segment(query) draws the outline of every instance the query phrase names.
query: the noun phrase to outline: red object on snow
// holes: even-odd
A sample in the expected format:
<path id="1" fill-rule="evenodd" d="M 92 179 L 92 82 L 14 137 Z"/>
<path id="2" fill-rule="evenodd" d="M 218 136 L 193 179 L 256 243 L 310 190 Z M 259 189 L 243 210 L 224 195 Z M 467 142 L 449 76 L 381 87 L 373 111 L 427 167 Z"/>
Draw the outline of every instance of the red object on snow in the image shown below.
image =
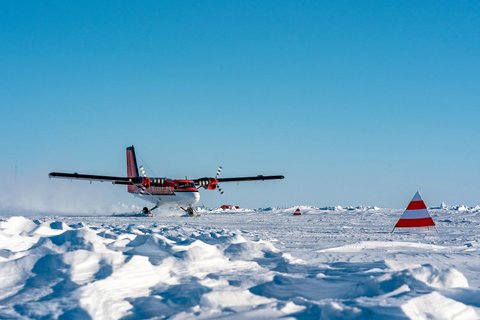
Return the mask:
<path id="1" fill-rule="evenodd" d="M 301 215 L 301 212 L 299 208 L 297 208 L 293 214 L 294 216 L 298 216 Z"/>
<path id="2" fill-rule="evenodd" d="M 224 210 L 231 209 L 240 209 L 240 206 L 238 205 L 234 205 L 224 204 L 223 206 L 222 204 L 220 208 Z"/>
<path id="3" fill-rule="evenodd" d="M 397 228 L 405 228 L 428 227 L 432 226 L 435 227 L 435 223 L 431 217 L 423 200 L 418 192 L 417 192 L 396 224 L 392 232 Z"/>

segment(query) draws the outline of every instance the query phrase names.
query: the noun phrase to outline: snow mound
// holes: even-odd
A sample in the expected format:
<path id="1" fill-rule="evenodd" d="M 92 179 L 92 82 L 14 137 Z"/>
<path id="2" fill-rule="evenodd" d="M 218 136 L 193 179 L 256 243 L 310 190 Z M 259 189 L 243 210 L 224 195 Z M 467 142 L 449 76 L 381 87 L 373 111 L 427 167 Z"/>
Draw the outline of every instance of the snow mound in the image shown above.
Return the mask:
<path id="1" fill-rule="evenodd" d="M 21 216 L 14 216 L 6 220 L 0 222 L 0 229 L 6 234 L 13 235 L 17 235 L 21 233 L 29 233 L 39 226 L 33 221 Z"/>
<path id="2" fill-rule="evenodd" d="M 432 292 L 432 293 L 418 297 L 412 299 L 403 305 L 402 309 L 405 313 L 405 315 L 412 319 L 453 319 L 472 320 L 480 318 L 473 308 L 457 301 L 447 298 L 436 292 Z"/>
<path id="3" fill-rule="evenodd" d="M 414 278 L 423 282 L 427 284 L 432 287 L 439 288 L 469 288 L 468 282 L 464 275 L 455 268 L 438 269 L 428 264 L 420 267 L 421 268 L 416 268 L 411 271 Z"/>
<path id="4" fill-rule="evenodd" d="M 323 249 L 317 252 L 358 252 L 366 250 L 377 250 L 379 249 L 389 251 L 403 251 L 415 249 L 425 250 L 423 249 L 436 250 L 441 250 L 446 248 L 441 246 L 430 244 L 417 243 L 407 242 L 391 241 L 387 242 L 371 241 L 364 241 L 360 242 L 338 247 Z"/>
<path id="5" fill-rule="evenodd" d="M 250 293 L 249 289 L 252 285 L 270 280 L 272 271 L 265 267 L 273 259 L 277 259 L 277 252 L 272 245 L 266 245 L 264 241 L 249 240 L 238 233 L 219 230 L 207 230 L 149 225 L 94 226 L 83 222 L 68 225 L 61 221 L 45 221 L 39 224 L 21 217 L 13 217 L 2 222 L 0 232 L 7 235 L 31 240 L 32 245 L 21 247 L 20 254 L 4 253 L 0 262 L 0 318 L 62 318 L 91 317 L 95 319 L 132 317 L 157 317 L 159 310 L 171 315 L 181 312 L 192 316 L 198 314 L 198 305 L 206 316 L 213 314 L 222 314 L 224 309 L 243 311 L 247 308 L 263 306 L 279 316 L 287 315 L 294 307 L 287 308 L 270 299 Z M 0 243 L 0 250 L 11 252 L 12 244 Z M 191 297 L 185 296 L 184 292 L 199 292 Z"/>

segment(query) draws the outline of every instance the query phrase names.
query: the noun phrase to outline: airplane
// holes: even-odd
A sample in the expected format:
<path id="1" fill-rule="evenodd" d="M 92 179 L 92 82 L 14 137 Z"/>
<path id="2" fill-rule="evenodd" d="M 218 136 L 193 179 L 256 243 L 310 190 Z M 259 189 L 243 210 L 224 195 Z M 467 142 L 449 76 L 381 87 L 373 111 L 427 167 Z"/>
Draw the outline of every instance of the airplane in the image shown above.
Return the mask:
<path id="1" fill-rule="evenodd" d="M 135 196 L 143 199 L 156 205 L 151 208 L 144 207 L 142 211 L 145 216 L 149 216 L 153 215 L 152 211 L 161 206 L 178 207 L 184 211 L 191 215 L 197 215 L 193 207 L 200 199 L 199 189 L 203 188 L 207 190 L 217 190 L 222 194 L 224 193 L 218 183 L 231 182 L 258 181 L 284 179 L 284 175 L 275 175 L 267 176 L 261 175 L 250 177 L 219 178 L 222 168 L 218 167 L 215 177 L 207 177 L 196 179 L 186 179 L 152 178 L 148 177 L 143 166 L 138 167 L 134 147 L 133 145 L 126 148 L 127 170 L 127 177 L 121 177 L 72 173 L 53 172 L 49 173 L 49 178 L 77 179 L 81 180 L 105 182 L 110 182 L 114 184 L 127 186 L 127 191 Z"/>

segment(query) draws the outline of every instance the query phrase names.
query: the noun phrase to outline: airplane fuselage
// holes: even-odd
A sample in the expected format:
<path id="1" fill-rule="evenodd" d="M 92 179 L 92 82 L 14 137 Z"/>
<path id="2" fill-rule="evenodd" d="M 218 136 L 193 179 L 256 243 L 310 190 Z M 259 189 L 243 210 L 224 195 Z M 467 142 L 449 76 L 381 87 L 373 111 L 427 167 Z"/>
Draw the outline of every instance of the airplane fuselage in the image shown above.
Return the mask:
<path id="1" fill-rule="evenodd" d="M 142 199 L 153 203 L 158 206 L 173 207 L 192 207 L 200 201 L 200 193 L 193 180 L 181 180 L 162 178 L 153 178 L 149 180 L 150 184 L 146 184 L 141 188 L 129 188 L 129 192 Z"/>

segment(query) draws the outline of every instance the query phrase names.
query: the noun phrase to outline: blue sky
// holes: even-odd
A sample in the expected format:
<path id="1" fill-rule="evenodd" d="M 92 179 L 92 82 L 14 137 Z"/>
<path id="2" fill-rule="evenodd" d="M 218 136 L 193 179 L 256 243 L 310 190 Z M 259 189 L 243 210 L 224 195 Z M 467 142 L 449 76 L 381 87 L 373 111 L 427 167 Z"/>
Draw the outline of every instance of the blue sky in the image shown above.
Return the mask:
<path id="1" fill-rule="evenodd" d="M 285 174 L 286 181 L 224 185 L 225 196 L 203 191 L 202 203 L 214 207 L 225 202 L 244 206 L 333 205 L 373 205 L 403 207 L 416 190 L 420 190 L 428 204 L 449 203 L 480 204 L 480 154 L 478 121 L 480 114 L 480 3 L 476 1 L 104 1 L 1 1 L 0 6 L 0 47 L 1 173 L 4 178 L 0 200 L 4 207 L 22 206 L 20 202 L 43 203 L 43 208 L 60 208 L 59 203 L 89 203 L 89 209 L 112 202 L 137 203 L 121 187 L 48 180 L 47 173 L 54 170 L 119 175 L 125 172 L 125 147 L 133 143 L 152 174 L 171 177 L 200 177 L 214 174 L 218 165 L 224 165 L 223 175 Z"/>

